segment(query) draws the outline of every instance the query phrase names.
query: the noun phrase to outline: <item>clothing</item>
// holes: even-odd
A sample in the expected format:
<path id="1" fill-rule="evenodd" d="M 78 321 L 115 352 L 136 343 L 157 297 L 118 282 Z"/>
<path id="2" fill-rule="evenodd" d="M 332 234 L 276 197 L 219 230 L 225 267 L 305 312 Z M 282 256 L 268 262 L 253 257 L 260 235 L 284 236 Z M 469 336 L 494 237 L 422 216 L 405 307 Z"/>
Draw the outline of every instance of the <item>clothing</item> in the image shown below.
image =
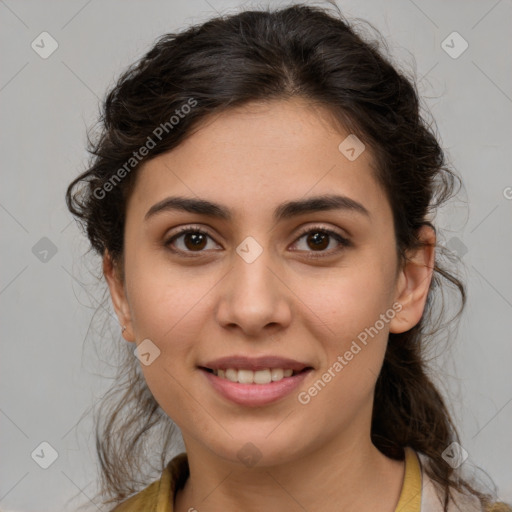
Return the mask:
<path id="1" fill-rule="evenodd" d="M 173 512 L 174 497 L 176 490 L 182 487 L 189 476 L 188 458 L 186 453 L 182 452 L 171 460 L 163 471 L 160 479 L 155 481 L 143 490 L 114 508 L 112 512 Z M 428 458 L 409 447 L 405 447 L 405 474 L 400 496 L 395 512 L 442 512 L 442 504 L 435 491 L 434 484 L 423 469 Z M 448 512 L 483 512 L 476 498 L 459 494 L 456 498 L 456 504 L 450 504 Z M 496 508 L 492 507 L 488 512 L 500 511 L 499 504 L 496 504 Z"/>

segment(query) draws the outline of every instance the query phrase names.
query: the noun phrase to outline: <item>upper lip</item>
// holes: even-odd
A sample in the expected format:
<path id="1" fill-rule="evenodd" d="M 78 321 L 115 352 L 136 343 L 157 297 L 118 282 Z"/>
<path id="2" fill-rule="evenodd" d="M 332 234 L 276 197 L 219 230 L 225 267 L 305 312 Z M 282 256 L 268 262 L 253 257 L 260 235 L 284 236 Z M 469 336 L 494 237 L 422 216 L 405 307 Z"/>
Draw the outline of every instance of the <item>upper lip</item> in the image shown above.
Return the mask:
<path id="1" fill-rule="evenodd" d="M 232 369 L 249 369 L 254 371 L 274 368 L 291 369 L 297 372 L 301 371 L 306 368 L 313 368 L 306 363 L 290 359 L 276 356 L 262 356 L 254 358 L 243 356 L 228 356 L 225 357 L 206 362 L 205 364 L 200 366 L 213 370 L 234 368 Z"/>

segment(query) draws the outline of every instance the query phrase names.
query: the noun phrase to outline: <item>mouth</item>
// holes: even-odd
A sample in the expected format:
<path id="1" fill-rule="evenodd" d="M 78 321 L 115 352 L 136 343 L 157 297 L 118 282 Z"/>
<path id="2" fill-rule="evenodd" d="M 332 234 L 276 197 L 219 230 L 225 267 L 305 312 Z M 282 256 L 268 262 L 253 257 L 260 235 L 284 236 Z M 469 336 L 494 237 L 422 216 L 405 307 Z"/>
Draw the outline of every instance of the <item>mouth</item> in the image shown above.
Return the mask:
<path id="1" fill-rule="evenodd" d="M 276 355 L 263 355 L 256 357 L 250 357 L 239 354 L 233 355 L 202 363 L 198 367 L 205 378 L 210 388 L 223 398 L 233 403 L 247 407 L 261 407 L 275 402 L 288 396 L 302 384 L 310 373 L 314 371 L 314 367 L 307 363 Z"/>
<path id="2" fill-rule="evenodd" d="M 269 368 L 255 371 L 247 369 L 222 368 L 214 369 L 206 367 L 198 367 L 211 388 L 224 399 L 239 406 L 250 407 L 263 407 L 276 402 L 290 395 L 302 385 L 309 374 L 314 371 L 312 367 L 306 367 L 300 370 L 277 368 Z"/>

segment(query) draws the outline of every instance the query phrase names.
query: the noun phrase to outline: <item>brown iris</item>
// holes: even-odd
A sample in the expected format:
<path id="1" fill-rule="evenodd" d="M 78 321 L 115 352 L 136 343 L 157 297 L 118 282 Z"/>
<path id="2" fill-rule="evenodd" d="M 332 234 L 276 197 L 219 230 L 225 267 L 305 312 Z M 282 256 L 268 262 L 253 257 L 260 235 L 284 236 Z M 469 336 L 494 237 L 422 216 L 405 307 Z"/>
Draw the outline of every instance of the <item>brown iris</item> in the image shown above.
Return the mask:
<path id="1" fill-rule="evenodd" d="M 187 249 L 192 250 L 201 250 L 205 247 L 206 243 L 206 235 L 199 233 L 188 233 L 184 235 L 184 242 Z"/>
<path id="2" fill-rule="evenodd" d="M 311 241 L 313 245 L 310 245 L 311 248 L 315 250 L 320 250 L 324 249 L 328 246 L 329 240 L 329 235 L 318 231 L 315 231 L 307 237 L 307 242 L 309 245 Z"/>

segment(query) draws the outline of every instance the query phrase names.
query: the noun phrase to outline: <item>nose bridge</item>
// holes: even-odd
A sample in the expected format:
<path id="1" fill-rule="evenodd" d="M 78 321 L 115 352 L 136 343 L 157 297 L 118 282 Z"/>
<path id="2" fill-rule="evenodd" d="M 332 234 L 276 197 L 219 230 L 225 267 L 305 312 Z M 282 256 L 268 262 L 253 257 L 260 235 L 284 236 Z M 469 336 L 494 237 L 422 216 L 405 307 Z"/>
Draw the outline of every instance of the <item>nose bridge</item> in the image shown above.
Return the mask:
<path id="1" fill-rule="evenodd" d="M 273 295 L 272 290 L 273 285 L 270 278 L 273 276 L 269 269 L 271 264 L 270 251 L 265 250 L 256 258 L 250 262 L 237 255 L 233 268 L 235 289 L 240 295 L 244 296 L 244 287 L 248 295 L 256 296 L 260 294 L 264 295 L 268 297 Z"/>
<path id="2" fill-rule="evenodd" d="M 288 324 L 290 319 L 289 307 L 284 286 L 276 276 L 276 271 L 271 269 L 275 266 L 272 256 L 272 252 L 251 240 L 245 240 L 238 247 L 233 257 L 233 265 L 229 273 L 228 279 L 224 280 L 218 311 L 218 321 L 225 326 L 235 324 L 245 331 L 254 333 L 270 324 Z"/>

